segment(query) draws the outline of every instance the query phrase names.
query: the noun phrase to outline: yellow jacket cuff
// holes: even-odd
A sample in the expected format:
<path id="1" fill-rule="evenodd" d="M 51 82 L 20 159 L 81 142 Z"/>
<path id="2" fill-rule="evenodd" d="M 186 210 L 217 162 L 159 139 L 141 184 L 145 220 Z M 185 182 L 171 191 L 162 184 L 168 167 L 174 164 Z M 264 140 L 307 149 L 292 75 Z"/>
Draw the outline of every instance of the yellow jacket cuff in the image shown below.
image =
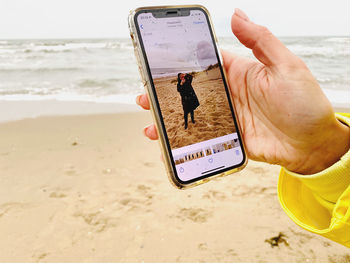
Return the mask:
<path id="1" fill-rule="evenodd" d="M 311 175 L 300 175 L 282 168 L 279 177 L 278 193 L 280 202 L 284 210 L 293 221 L 302 227 L 312 232 L 320 234 L 344 245 L 350 247 L 350 149 L 338 162 L 321 172 Z M 350 126 L 350 115 L 346 114 L 337 114 L 336 117 L 344 123 Z"/>

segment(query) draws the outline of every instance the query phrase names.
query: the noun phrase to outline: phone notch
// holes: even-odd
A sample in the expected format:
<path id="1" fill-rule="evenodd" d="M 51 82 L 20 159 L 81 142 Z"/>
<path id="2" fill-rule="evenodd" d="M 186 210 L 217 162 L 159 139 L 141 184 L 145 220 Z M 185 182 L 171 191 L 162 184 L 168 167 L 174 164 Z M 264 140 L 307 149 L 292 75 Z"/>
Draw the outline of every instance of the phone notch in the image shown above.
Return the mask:
<path id="1" fill-rule="evenodd" d="M 161 10 L 156 10 L 152 11 L 152 15 L 156 18 L 161 18 L 174 17 L 189 16 L 190 14 L 190 10 L 188 9 L 179 8 L 175 9 Z"/>

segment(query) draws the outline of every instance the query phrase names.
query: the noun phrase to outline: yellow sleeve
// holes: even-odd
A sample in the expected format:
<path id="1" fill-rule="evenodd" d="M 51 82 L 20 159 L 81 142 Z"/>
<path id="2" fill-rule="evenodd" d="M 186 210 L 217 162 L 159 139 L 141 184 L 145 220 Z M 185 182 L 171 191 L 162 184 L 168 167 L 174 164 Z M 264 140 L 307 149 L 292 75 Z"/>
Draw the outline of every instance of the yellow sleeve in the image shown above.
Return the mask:
<path id="1" fill-rule="evenodd" d="M 350 149 L 338 162 L 323 171 L 313 175 L 305 176 L 294 173 L 284 168 L 280 171 L 278 187 L 278 196 L 283 209 L 294 222 L 305 229 L 314 233 L 319 234 L 350 248 Z M 337 118 L 344 123 L 350 126 L 350 114 L 336 114 Z"/>

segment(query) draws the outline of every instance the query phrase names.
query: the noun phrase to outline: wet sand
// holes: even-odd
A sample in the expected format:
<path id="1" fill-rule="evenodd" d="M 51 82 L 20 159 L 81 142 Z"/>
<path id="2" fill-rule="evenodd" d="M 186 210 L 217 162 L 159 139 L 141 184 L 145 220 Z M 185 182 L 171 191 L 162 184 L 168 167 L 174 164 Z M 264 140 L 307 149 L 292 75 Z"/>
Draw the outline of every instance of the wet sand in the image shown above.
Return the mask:
<path id="1" fill-rule="evenodd" d="M 319 263 L 334 262 L 350 262 L 350 253 L 347 248 L 306 231 L 295 225 L 282 210 L 278 202 L 276 192 L 279 167 L 252 162 L 242 172 L 184 191 L 177 190 L 168 182 L 163 165 L 160 160 L 158 143 L 147 140 L 142 134 L 142 128 L 151 121 L 150 113 L 144 112 L 106 115 L 53 117 L 45 117 L 0 124 L 0 262 L 48 262 L 52 263 L 71 262 L 221 262 L 315 262 Z M 277 236 L 280 232 L 284 233 L 289 246 L 282 243 L 277 247 L 272 247 L 265 240 Z"/>
<path id="2" fill-rule="evenodd" d="M 167 77 L 155 79 L 154 82 L 163 116 L 166 129 L 170 140 L 170 144 L 173 149 L 182 147 L 190 144 L 199 142 L 203 140 L 207 140 L 226 135 L 235 132 L 235 129 L 228 103 L 226 101 L 226 96 L 219 69 L 217 66 L 212 69 L 196 73 L 193 78 L 192 85 L 198 98 L 200 105 L 194 112 L 195 118 L 195 125 L 191 121 L 190 114 L 188 114 L 188 128 L 184 130 L 184 116 L 180 94 L 177 90 L 177 77 Z"/>

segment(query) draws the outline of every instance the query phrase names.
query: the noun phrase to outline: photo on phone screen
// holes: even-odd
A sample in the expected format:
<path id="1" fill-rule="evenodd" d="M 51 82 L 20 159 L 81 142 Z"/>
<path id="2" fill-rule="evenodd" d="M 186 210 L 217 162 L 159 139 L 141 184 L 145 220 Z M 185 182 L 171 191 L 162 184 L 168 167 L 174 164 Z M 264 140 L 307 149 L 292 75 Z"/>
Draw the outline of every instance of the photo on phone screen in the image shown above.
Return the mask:
<path id="1" fill-rule="evenodd" d="M 177 176 L 181 183 L 188 183 L 232 169 L 241 165 L 245 160 L 241 139 L 237 131 L 237 127 L 233 112 L 233 108 L 228 98 L 228 88 L 224 82 L 222 69 L 206 12 L 199 8 L 189 9 L 187 15 L 167 17 L 157 17 L 150 11 L 145 10 L 135 16 L 135 21 L 149 72 L 152 78 L 153 86 L 158 103 L 163 124 L 166 134 Z"/>

